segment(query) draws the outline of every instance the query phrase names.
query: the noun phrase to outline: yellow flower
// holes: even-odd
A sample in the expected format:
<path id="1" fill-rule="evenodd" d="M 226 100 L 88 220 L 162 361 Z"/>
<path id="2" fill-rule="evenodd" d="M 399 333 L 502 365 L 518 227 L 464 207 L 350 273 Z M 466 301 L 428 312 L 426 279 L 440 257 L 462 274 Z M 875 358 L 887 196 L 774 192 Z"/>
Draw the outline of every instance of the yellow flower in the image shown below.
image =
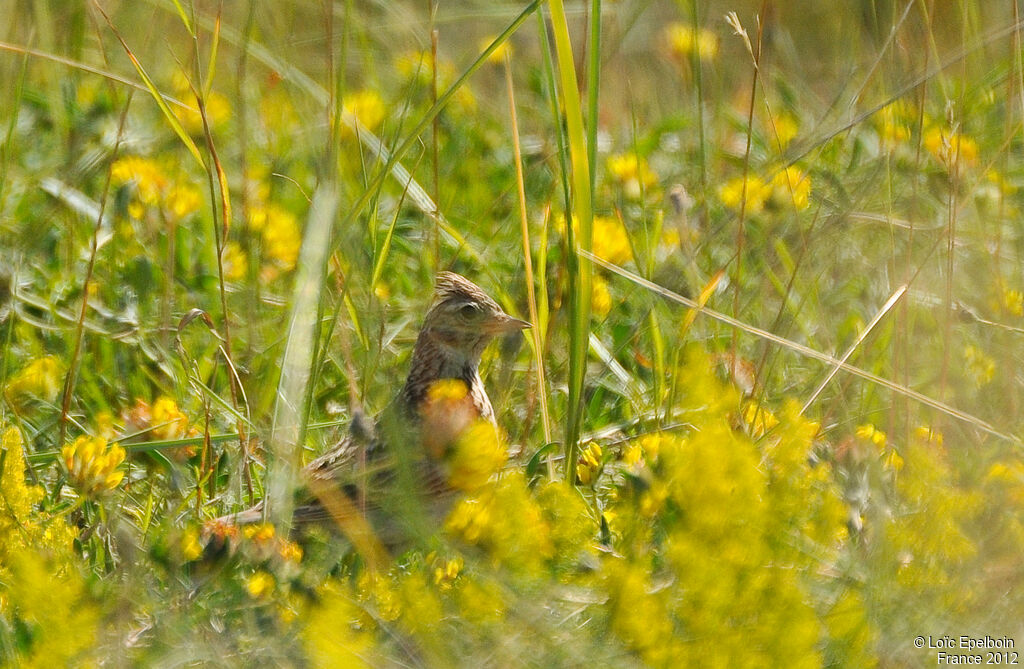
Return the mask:
<path id="1" fill-rule="evenodd" d="M 643 449 L 638 442 L 629 442 L 622 453 L 622 461 L 628 466 L 634 466 L 638 464 L 643 457 Z"/>
<path id="2" fill-rule="evenodd" d="M 201 203 L 201 197 L 198 189 L 186 184 L 176 183 L 169 191 L 166 196 L 165 203 L 169 214 L 175 219 L 182 219 L 198 211 Z"/>
<path id="3" fill-rule="evenodd" d="M 111 168 L 111 178 L 116 185 L 130 184 L 134 186 L 135 197 L 128 204 L 128 214 L 135 219 L 142 219 L 148 207 L 160 207 L 172 222 L 183 219 L 199 210 L 202 200 L 201 192 L 189 183 L 174 181 L 157 161 L 137 156 L 127 156 L 114 162 Z"/>
<path id="4" fill-rule="evenodd" d="M 884 468 L 889 469 L 895 472 L 899 472 L 903 468 L 904 460 L 895 449 L 890 449 L 886 456 L 883 464 Z"/>
<path id="5" fill-rule="evenodd" d="M 658 177 L 650 168 L 646 160 L 633 152 L 613 155 L 608 158 L 606 165 L 607 172 L 613 181 L 621 186 L 626 197 L 633 199 L 639 199 L 644 193 L 648 192 L 658 184 Z"/>
<path id="6" fill-rule="evenodd" d="M 248 223 L 250 229 L 260 232 L 263 240 L 263 249 L 266 256 L 277 263 L 280 268 L 287 271 L 293 269 L 297 261 L 301 243 L 301 233 L 295 216 L 288 211 L 274 204 L 270 204 L 264 207 L 258 207 L 253 210 Z"/>
<path id="7" fill-rule="evenodd" d="M 591 308 L 596 317 L 603 318 L 610 312 L 612 305 L 612 299 L 609 291 L 607 282 L 597 275 L 593 279 L 591 295 Z"/>
<path id="8" fill-rule="evenodd" d="M 474 544 L 482 538 L 491 524 L 491 516 L 489 506 L 476 499 L 469 499 L 458 502 L 450 513 L 445 523 L 446 532 L 460 537 L 470 544 Z"/>
<path id="9" fill-rule="evenodd" d="M 386 114 L 386 109 L 383 101 L 378 93 L 372 90 L 360 90 L 347 95 L 343 101 L 343 114 L 351 123 L 358 123 L 359 127 L 372 132 L 382 123 Z"/>
<path id="10" fill-rule="evenodd" d="M 925 148 L 941 163 L 948 168 L 955 164 L 975 165 L 978 160 L 978 148 L 976 142 L 971 138 L 965 136 L 958 132 L 951 133 L 938 127 L 934 126 L 925 131 L 923 141 Z"/>
<path id="11" fill-rule="evenodd" d="M 223 252 L 222 264 L 225 279 L 229 281 L 237 281 L 241 280 L 246 276 L 247 264 L 247 259 L 246 255 L 237 242 L 231 241 L 225 245 Z"/>
<path id="12" fill-rule="evenodd" d="M 246 582 L 246 589 L 251 596 L 258 599 L 270 594 L 276 585 L 272 575 L 262 570 L 258 570 L 249 577 Z"/>
<path id="13" fill-rule="evenodd" d="M 452 103 L 451 108 L 465 116 L 475 113 L 477 109 L 477 100 L 475 95 L 470 87 L 465 83 L 456 90 L 452 99 Z"/>
<path id="14" fill-rule="evenodd" d="M 496 48 L 487 58 L 488 63 L 496 65 L 503 65 L 506 55 L 511 56 L 513 52 L 512 46 L 510 40 L 506 39 L 503 43 Z M 496 37 L 492 35 L 485 38 L 479 42 L 479 50 L 481 53 L 489 47 Z"/>
<path id="15" fill-rule="evenodd" d="M 211 129 L 224 124 L 231 116 L 231 104 L 224 95 L 215 91 L 211 91 L 204 100 L 206 117 Z M 176 113 L 182 125 L 191 135 L 201 135 L 205 133 L 203 118 L 198 108 L 177 109 Z M 198 105 L 196 99 L 190 96 L 193 105 Z"/>
<path id="16" fill-rule="evenodd" d="M 662 508 L 666 499 L 668 498 L 668 487 L 663 483 L 658 481 L 650 485 L 652 486 L 641 495 L 639 506 L 639 510 L 642 515 L 647 517 L 651 517 L 657 514 Z"/>
<path id="17" fill-rule="evenodd" d="M 478 420 L 460 433 L 456 441 L 450 464 L 449 482 L 454 488 L 466 492 L 473 492 L 486 485 L 493 475 L 499 472 L 505 464 L 507 459 L 506 449 L 494 425 L 488 421 Z"/>
<path id="18" fill-rule="evenodd" d="M 153 427 L 151 433 L 154 439 L 160 440 L 179 439 L 186 436 L 188 429 L 188 419 L 180 410 L 172 399 L 162 396 L 153 403 L 151 410 L 151 423 Z"/>
<path id="19" fill-rule="evenodd" d="M 744 410 L 744 420 L 750 426 L 752 436 L 756 438 L 762 437 L 779 424 L 779 421 L 771 411 L 755 402 L 748 402 Z"/>
<path id="20" fill-rule="evenodd" d="M 986 179 L 992 184 L 996 186 L 1001 194 L 1006 195 L 1012 195 L 1017 191 L 1017 187 L 994 169 L 991 169 L 986 172 Z"/>
<path id="21" fill-rule="evenodd" d="M 670 439 L 670 436 L 657 432 L 642 435 L 639 440 L 640 445 L 648 462 L 653 462 L 657 459 L 661 449 L 663 441 Z"/>
<path id="22" fill-rule="evenodd" d="M 745 210 L 747 215 L 754 215 L 762 211 L 773 192 L 773 187 L 756 176 L 749 176 L 745 183 L 742 177 L 734 178 L 719 188 L 719 196 L 723 205 L 736 212 L 740 211 L 744 197 L 744 183 L 746 190 L 746 205 Z"/>
<path id="23" fill-rule="evenodd" d="M 150 206 L 157 206 L 162 202 L 163 194 L 170 181 L 164 171 L 156 161 L 136 156 L 126 156 L 115 161 L 111 167 L 111 180 L 119 184 L 134 183 L 140 204 Z"/>
<path id="24" fill-rule="evenodd" d="M 94 421 L 95 423 L 95 434 L 109 440 L 113 438 L 117 433 L 114 422 L 114 416 L 108 411 L 102 411 L 96 414 Z"/>
<path id="25" fill-rule="evenodd" d="M 296 543 L 292 541 L 286 540 L 281 543 L 278 552 L 281 558 L 287 562 L 297 563 L 301 562 L 304 554 L 302 548 Z"/>
<path id="26" fill-rule="evenodd" d="M 701 61 L 711 62 L 717 57 L 719 49 L 719 41 L 717 35 L 711 31 L 686 24 L 676 22 L 670 24 L 665 30 L 665 37 L 668 44 L 669 55 L 677 59 L 684 60 L 696 52 Z"/>
<path id="27" fill-rule="evenodd" d="M 429 50 L 411 51 L 403 53 L 396 58 L 395 65 L 397 71 L 404 77 L 410 77 L 415 76 L 425 82 L 429 82 L 432 75 L 433 65 L 433 56 Z"/>
<path id="28" fill-rule="evenodd" d="M 1002 297 L 1002 305 L 1005 312 L 1010 315 L 1018 317 L 1024 316 L 1024 293 L 1018 290 L 1004 289 Z"/>
<path id="29" fill-rule="evenodd" d="M 881 449 L 885 449 L 887 442 L 887 437 L 885 433 L 877 429 L 874 425 L 869 423 L 857 427 L 855 431 L 856 436 L 861 439 L 872 442 Z"/>
<path id="30" fill-rule="evenodd" d="M 381 620 L 388 621 L 395 621 L 402 613 L 402 601 L 392 582 L 385 575 L 364 571 L 359 576 L 356 583 L 356 595 L 360 601 L 372 601 Z"/>
<path id="31" fill-rule="evenodd" d="M 593 253 L 613 264 L 623 264 L 632 258 L 632 250 L 627 232 L 621 222 L 615 218 L 600 216 L 595 216 L 593 222 Z"/>
<path id="32" fill-rule="evenodd" d="M 773 129 L 772 133 L 775 140 L 784 152 L 789 143 L 798 135 L 799 127 L 797 120 L 790 114 L 784 112 L 773 118 Z"/>
<path id="33" fill-rule="evenodd" d="M 943 445 L 944 438 L 942 433 L 934 430 L 927 426 L 920 426 L 914 429 L 914 437 L 923 444 L 933 444 L 940 447 Z"/>
<path id="34" fill-rule="evenodd" d="M 246 538 L 257 543 L 264 543 L 272 540 L 276 533 L 273 525 L 269 523 L 255 523 L 257 524 L 248 525 L 244 528 L 243 533 Z"/>
<path id="35" fill-rule="evenodd" d="M 200 543 L 199 531 L 194 527 L 190 527 L 183 533 L 181 541 L 181 547 L 182 555 L 186 561 L 193 561 L 198 559 L 202 555 L 203 549 L 201 541 Z"/>
<path id="36" fill-rule="evenodd" d="M 772 185 L 773 192 L 772 197 L 773 202 L 777 202 L 781 205 L 791 205 L 800 212 L 809 206 L 809 196 L 811 188 L 810 178 L 797 167 L 791 166 L 773 176 Z"/>
<path id="37" fill-rule="evenodd" d="M 456 558 L 445 561 L 441 560 L 435 562 L 434 575 L 434 583 L 443 590 L 450 589 L 456 579 L 457 579 L 463 568 L 463 560 L 460 558 Z"/>
<path id="38" fill-rule="evenodd" d="M 890 150 L 901 144 L 906 143 L 911 138 L 910 124 L 917 122 L 912 108 L 904 103 L 897 101 L 881 109 L 874 118 L 874 123 L 883 149 Z"/>
<path id="39" fill-rule="evenodd" d="M 116 470 L 125 457 L 125 450 L 115 443 L 108 448 L 107 440 L 99 437 L 89 437 L 84 435 L 62 449 L 62 458 L 68 473 L 69 483 L 84 497 L 96 497 L 115 488 L 124 477 L 124 472 Z"/>
<path id="40" fill-rule="evenodd" d="M 59 362 L 55 356 L 44 356 L 33 360 L 15 374 L 5 386 L 5 393 L 8 400 L 21 406 L 28 397 L 33 396 L 45 401 L 53 401 L 61 389 L 61 378 L 62 370 Z"/>
<path id="41" fill-rule="evenodd" d="M 592 252 L 596 255 L 613 264 L 623 264 L 632 259 L 633 255 L 628 234 L 623 225 L 617 218 L 602 216 L 595 216 L 593 220 L 592 235 Z M 556 221 L 556 227 L 562 235 L 566 235 L 565 216 L 560 216 Z M 572 229 L 577 238 L 579 233 L 579 223 L 576 217 L 572 216 Z"/>
<path id="42" fill-rule="evenodd" d="M 192 134 L 200 134 L 204 132 L 203 120 L 198 108 L 198 103 L 188 79 L 184 73 L 179 70 L 174 73 L 172 80 L 172 85 L 177 95 L 184 100 L 187 100 L 197 108 L 179 109 L 176 112 L 183 126 Z M 231 117 L 231 104 L 224 95 L 212 90 L 204 99 L 206 117 L 211 128 L 221 125 Z"/>
<path id="43" fill-rule="evenodd" d="M 303 624 L 301 636 L 310 660 L 310 667 L 343 667 L 347 669 L 368 668 L 381 665 L 381 661 L 375 661 L 373 632 L 360 623 L 366 617 L 364 611 L 353 601 L 353 597 L 346 585 L 331 581 L 320 588 L 315 599 L 315 605 L 300 619 Z"/>
<path id="44" fill-rule="evenodd" d="M 968 373 L 973 379 L 977 387 L 981 387 L 992 381 L 995 375 L 996 367 L 995 360 L 980 349 L 972 345 L 968 345 L 964 351 L 964 357 Z"/>
<path id="45" fill-rule="evenodd" d="M 577 478 L 582 485 L 590 485 L 596 480 L 598 471 L 601 466 L 602 448 L 595 442 L 591 442 L 587 447 L 581 451 L 576 469 Z"/>

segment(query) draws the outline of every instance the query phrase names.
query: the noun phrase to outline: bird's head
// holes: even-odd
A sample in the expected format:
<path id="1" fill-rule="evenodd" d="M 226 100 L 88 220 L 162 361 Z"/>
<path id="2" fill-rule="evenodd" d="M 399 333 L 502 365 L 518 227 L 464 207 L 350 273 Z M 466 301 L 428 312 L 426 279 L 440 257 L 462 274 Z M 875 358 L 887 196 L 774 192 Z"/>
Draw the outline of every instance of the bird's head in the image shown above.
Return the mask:
<path id="1" fill-rule="evenodd" d="M 531 327 L 530 323 L 510 316 L 476 284 L 457 274 L 449 272 L 440 272 L 437 277 L 434 301 L 424 320 L 421 336 L 427 336 L 435 343 L 445 348 L 447 353 L 472 364 L 478 362 L 485 346 L 496 335 L 517 331 Z"/>

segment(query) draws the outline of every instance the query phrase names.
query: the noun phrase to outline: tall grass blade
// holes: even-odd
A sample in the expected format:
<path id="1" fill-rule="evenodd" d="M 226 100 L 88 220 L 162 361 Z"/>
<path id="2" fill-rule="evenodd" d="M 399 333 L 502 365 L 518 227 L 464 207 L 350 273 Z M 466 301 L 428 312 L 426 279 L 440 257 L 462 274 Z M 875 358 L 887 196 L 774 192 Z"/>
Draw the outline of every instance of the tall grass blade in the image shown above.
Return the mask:
<path id="1" fill-rule="evenodd" d="M 578 223 L 578 234 L 574 237 L 571 224 L 566 225 L 573 248 L 569 255 L 568 272 L 573 297 L 570 307 L 570 333 L 568 407 L 565 429 L 565 478 L 571 482 L 574 476 L 583 411 L 583 390 L 589 339 L 592 283 L 592 266 L 587 255 L 592 248 L 593 222 L 590 158 L 587 147 L 582 108 L 564 5 L 561 0 L 551 0 L 549 4 L 553 31 L 562 105 L 565 116 L 570 156 L 573 203 L 573 212 Z"/>
<path id="2" fill-rule="evenodd" d="M 338 205 L 338 194 L 332 181 L 320 185 L 314 193 L 300 253 L 280 379 L 276 399 L 270 441 L 272 455 L 268 475 L 267 511 L 274 525 L 285 529 L 290 525 L 293 502 L 292 495 L 298 476 L 302 448 L 308 420 L 306 409 L 310 390 L 309 383 L 319 307 L 329 251 L 331 232 Z"/>
<path id="3" fill-rule="evenodd" d="M 143 82 L 146 89 L 151 95 L 172 129 L 199 164 L 205 168 L 205 163 L 197 146 L 171 110 L 163 96 L 142 65 L 113 23 L 97 2 L 94 1 L 94 5 L 102 15 L 111 30 L 122 46 Z"/>

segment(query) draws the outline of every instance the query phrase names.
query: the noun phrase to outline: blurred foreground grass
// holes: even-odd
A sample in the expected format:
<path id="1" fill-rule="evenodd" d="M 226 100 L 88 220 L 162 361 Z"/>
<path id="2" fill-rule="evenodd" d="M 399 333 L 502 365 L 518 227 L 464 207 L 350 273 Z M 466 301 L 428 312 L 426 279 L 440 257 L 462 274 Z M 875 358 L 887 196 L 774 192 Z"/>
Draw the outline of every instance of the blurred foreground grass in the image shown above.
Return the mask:
<path id="1" fill-rule="evenodd" d="M 598 2 L 565 6 L 580 97 L 564 96 L 568 65 L 547 6 L 463 2 L 431 11 L 420 3 L 61 3 L 11 3 L 0 49 L 0 231 L 0 423 L 0 657 L 6 665 L 387 665 L 919 666 L 936 662 L 936 650 L 915 648 L 915 636 L 965 635 L 1024 643 L 1024 465 L 1021 461 L 1022 242 L 1024 78 L 1017 2 Z M 484 357 L 485 378 L 510 450 L 472 434 L 458 451 L 461 496 L 439 527 L 414 512 L 424 540 L 379 563 L 329 532 L 297 537 L 272 524 L 229 529 L 231 552 L 203 557 L 201 524 L 292 485 L 286 446 L 297 445 L 305 462 L 337 442 L 356 408 L 376 415 L 399 389 L 435 272 L 464 272 L 513 314 L 534 319 L 537 336 L 500 342 Z"/>

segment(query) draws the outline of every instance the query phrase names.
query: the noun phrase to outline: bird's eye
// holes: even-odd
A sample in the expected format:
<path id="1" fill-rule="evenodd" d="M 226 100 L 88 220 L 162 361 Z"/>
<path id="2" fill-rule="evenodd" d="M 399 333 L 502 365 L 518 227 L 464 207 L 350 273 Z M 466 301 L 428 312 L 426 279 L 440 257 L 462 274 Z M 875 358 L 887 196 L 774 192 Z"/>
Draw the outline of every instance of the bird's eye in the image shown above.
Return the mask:
<path id="1" fill-rule="evenodd" d="M 475 304 L 466 304 L 459 309 L 460 316 L 465 319 L 473 319 L 478 317 L 482 312 L 479 306 Z"/>

